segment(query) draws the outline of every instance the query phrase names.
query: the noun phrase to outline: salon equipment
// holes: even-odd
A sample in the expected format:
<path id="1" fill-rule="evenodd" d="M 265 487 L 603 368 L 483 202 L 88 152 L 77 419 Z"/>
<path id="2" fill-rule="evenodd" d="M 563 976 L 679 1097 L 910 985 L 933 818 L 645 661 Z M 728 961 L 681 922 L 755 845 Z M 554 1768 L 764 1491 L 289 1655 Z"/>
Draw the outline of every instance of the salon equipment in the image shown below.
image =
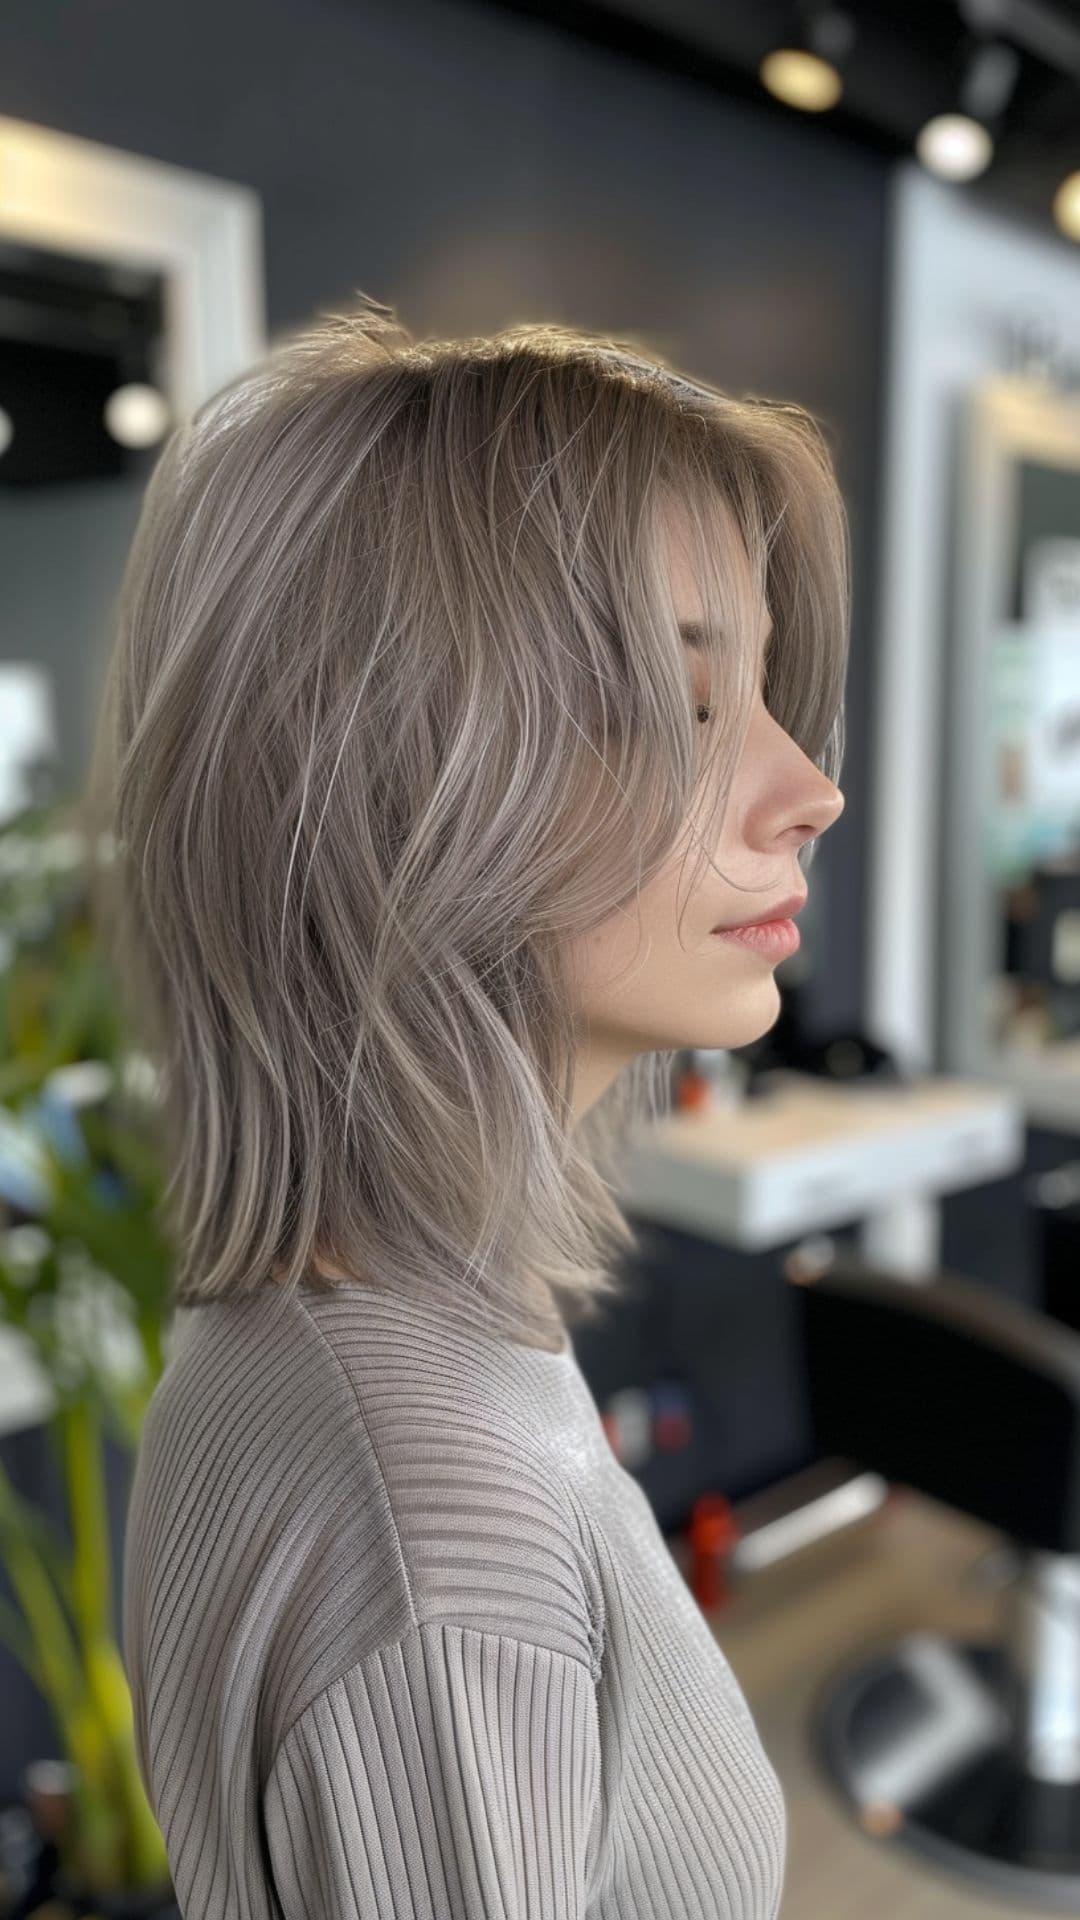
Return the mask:
<path id="1" fill-rule="evenodd" d="M 1053 1318 L 1080 1331 L 1080 1160 L 1074 1159 L 1032 1177 L 1024 1185 L 1032 1222 L 1033 1265 L 1038 1292 L 1036 1305 Z"/>
<path id="2" fill-rule="evenodd" d="M 1045 1911 L 1080 1913 L 1080 1336 L 1036 1310 L 944 1269 L 921 1284 L 874 1267 L 822 1237 L 784 1261 L 785 1277 L 798 1287 L 811 1418 L 819 1446 L 1001 1530 L 1015 1567 L 999 1639 L 976 1645 L 918 1631 L 853 1662 L 818 1701 L 813 1736 L 820 1763 L 869 1833 L 911 1848 L 968 1880 Z"/>
<path id="3" fill-rule="evenodd" d="M 1009 972 L 1044 989 L 1055 1036 L 1060 1039 L 1080 1032 L 1080 854 L 1072 850 L 1059 856 L 1042 860 L 1032 868 L 1026 886 L 1012 891 L 1008 903 L 1006 960 Z"/>

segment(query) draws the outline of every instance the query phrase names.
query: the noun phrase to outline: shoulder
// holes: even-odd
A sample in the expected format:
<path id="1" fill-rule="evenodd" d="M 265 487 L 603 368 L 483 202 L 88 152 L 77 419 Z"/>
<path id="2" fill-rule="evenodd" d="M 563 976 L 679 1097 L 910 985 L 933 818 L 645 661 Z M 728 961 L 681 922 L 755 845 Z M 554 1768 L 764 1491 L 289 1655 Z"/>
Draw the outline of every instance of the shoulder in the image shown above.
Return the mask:
<path id="1" fill-rule="evenodd" d="M 535 1357 L 507 1367 L 478 1347 L 426 1333 L 419 1320 L 350 1311 L 343 1319 L 290 1298 L 266 1316 L 257 1301 L 183 1310 L 141 1439 L 125 1535 L 124 1656 L 136 1701 L 141 1752 L 167 1814 L 173 1785 L 200 1763 L 193 1743 L 210 1727 L 223 1743 L 226 1728 L 242 1727 L 261 1778 L 291 1728 L 340 1703 L 340 1686 L 413 1689 L 431 1668 L 444 1699 L 479 1658 L 501 1689 L 530 1669 L 576 1691 L 599 1673 L 601 1626 L 597 1584 L 568 1469 L 574 1446 L 559 1451 L 559 1422 L 576 1417 L 573 1392 Z M 198 1685 L 198 1712 L 184 1712 Z"/>
<path id="2" fill-rule="evenodd" d="M 408 1578 L 415 1621 L 502 1633 L 594 1664 L 597 1656 L 596 1591 L 589 1541 L 568 1465 L 567 1431 L 581 1415 L 580 1377 L 550 1356 L 514 1350 L 439 1323 L 438 1314 L 400 1307 L 383 1296 L 373 1305 L 319 1295 L 304 1304 L 345 1378 L 380 1477 Z"/>
<path id="3" fill-rule="evenodd" d="M 604 1627 L 600 1584 L 568 1463 L 565 1428 L 580 1417 L 580 1376 L 548 1355 L 506 1349 L 443 1322 L 438 1313 L 382 1294 L 359 1297 L 351 1290 L 298 1296 L 280 1322 L 278 1358 L 269 1374 L 291 1382 L 276 1410 L 281 1484 L 288 1484 L 294 1557 L 281 1571 L 279 1636 L 270 1720 L 277 1736 L 341 1675 L 399 1645 L 433 1647 L 441 1631 L 529 1648 L 578 1664 L 593 1681 L 600 1673 Z"/>

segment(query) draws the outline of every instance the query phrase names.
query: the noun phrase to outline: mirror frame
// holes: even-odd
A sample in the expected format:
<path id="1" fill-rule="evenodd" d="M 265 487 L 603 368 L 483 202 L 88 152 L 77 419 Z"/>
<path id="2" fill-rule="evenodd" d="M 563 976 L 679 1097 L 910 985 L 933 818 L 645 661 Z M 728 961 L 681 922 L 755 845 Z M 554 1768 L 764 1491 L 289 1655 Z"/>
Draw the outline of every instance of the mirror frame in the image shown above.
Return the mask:
<path id="1" fill-rule="evenodd" d="M 187 418 L 210 394 L 261 355 L 267 345 L 262 201 L 254 189 L 0 115 L 0 237 L 14 243 L 107 259 L 163 274 L 165 324 L 163 374 L 168 399 L 177 417 Z"/>

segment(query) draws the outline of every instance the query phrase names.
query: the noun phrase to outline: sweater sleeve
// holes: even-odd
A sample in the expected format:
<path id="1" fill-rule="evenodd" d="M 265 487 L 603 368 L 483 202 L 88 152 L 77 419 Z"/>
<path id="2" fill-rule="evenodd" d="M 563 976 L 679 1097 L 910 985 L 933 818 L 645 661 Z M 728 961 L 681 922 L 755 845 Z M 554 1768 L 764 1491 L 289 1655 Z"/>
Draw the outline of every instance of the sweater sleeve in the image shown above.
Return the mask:
<path id="1" fill-rule="evenodd" d="M 277 1896 L 285 1920 L 483 1920 L 585 1920 L 587 1876 L 600 1800 L 600 1740 L 596 1687 L 588 1665 L 573 1656 L 509 1636 L 436 1622 L 422 1625 L 352 1667 L 314 1699 L 281 1741 L 264 1795 L 265 1830 Z"/>

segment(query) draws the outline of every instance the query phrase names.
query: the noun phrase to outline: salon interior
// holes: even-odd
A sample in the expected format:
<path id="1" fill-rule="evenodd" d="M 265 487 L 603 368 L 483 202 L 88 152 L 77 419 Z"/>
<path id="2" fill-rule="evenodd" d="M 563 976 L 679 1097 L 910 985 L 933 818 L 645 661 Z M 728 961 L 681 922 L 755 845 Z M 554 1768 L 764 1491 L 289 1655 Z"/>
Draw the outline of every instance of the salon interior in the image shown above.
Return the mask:
<path id="1" fill-rule="evenodd" d="M 106 1148 L 110 1092 L 130 1068 L 120 1007 L 84 933 L 66 807 L 86 768 L 117 588 L 145 483 L 169 426 L 264 351 L 273 334 L 364 289 L 393 305 L 415 336 L 475 333 L 541 317 L 638 340 L 723 390 L 799 401 L 824 423 L 849 515 L 853 574 L 842 815 L 815 853 L 797 947 L 776 965 L 777 1018 L 749 1045 L 677 1055 L 668 1113 L 629 1141 L 618 1182 L 638 1243 L 617 1309 L 574 1339 L 613 1451 L 644 1488 L 677 1563 L 737 1675 L 786 1794 L 790 1842 L 781 1920 L 943 1920 L 1080 1911 L 1080 10 L 1073 0 L 590 0 L 192 0 L 183 8 L 6 0 L 0 40 L 0 1916 L 60 1916 L 51 1875 L 79 1812 L 80 1769 L 124 1727 L 115 1659 L 124 1509 L 140 1413 L 167 1346 L 168 1251 L 153 1225 L 162 1168 Z M 115 1912 L 149 1919 L 117 1865 Z M 96 1634 L 65 1610 L 92 1595 Z"/>

